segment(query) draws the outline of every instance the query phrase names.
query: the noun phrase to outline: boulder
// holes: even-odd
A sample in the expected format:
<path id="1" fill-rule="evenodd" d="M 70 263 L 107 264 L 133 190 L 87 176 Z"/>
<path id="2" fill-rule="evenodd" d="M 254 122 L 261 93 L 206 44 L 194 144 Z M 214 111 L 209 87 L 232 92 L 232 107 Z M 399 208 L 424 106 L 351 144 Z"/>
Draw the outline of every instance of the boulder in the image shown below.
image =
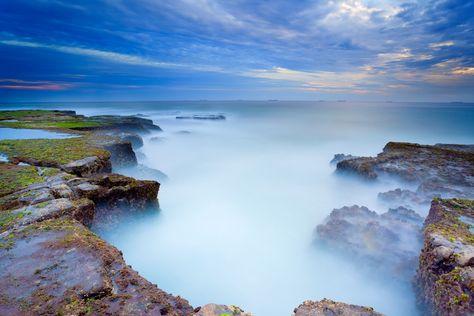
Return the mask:
<path id="1" fill-rule="evenodd" d="M 110 160 L 100 158 L 96 156 L 91 156 L 93 157 L 88 157 L 65 164 L 60 166 L 60 170 L 61 169 L 69 173 L 75 174 L 79 176 L 90 176 L 98 173 L 111 172 L 111 164 Z"/>
<path id="2" fill-rule="evenodd" d="M 421 230 L 423 219 L 413 211 L 402 207 L 396 209 L 392 209 L 381 215 L 364 207 L 356 205 L 333 210 L 324 223 L 317 226 L 315 232 L 316 237 L 315 241 L 339 250 L 342 254 L 348 254 L 372 263 L 384 269 L 401 278 L 410 278 L 415 272 L 414 266 L 421 244 Z"/>
<path id="3" fill-rule="evenodd" d="M 354 156 L 349 154 L 344 154 L 340 153 L 342 154 L 335 154 L 333 158 L 330 162 L 332 164 L 336 164 L 342 161 L 350 159 L 359 158 L 358 156 Z"/>
<path id="4" fill-rule="evenodd" d="M 253 314 L 244 312 L 242 309 L 236 306 L 232 305 L 229 306 L 225 305 L 210 304 L 206 304 L 205 306 L 199 307 L 195 309 L 195 316 L 220 316 L 224 315 L 241 316 L 250 316 Z"/>
<path id="5" fill-rule="evenodd" d="M 369 307 L 354 305 L 338 302 L 327 299 L 324 299 L 320 301 L 305 301 L 294 310 L 294 315 L 297 316 L 381 316 L 383 315 L 373 310 L 373 308 Z"/>

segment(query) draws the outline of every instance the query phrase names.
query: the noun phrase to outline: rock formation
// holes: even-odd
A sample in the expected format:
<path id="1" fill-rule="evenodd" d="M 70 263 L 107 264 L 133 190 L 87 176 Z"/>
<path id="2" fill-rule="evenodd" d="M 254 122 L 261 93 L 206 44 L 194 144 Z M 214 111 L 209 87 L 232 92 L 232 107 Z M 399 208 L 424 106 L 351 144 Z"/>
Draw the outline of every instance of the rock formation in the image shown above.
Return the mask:
<path id="1" fill-rule="evenodd" d="M 192 115 L 176 116 L 176 119 L 185 119 L 204 120 L 225 120 L 226 118 L 224 115 L 220 114 L 210 114 L 206 115 Z"/>
<path id="2" fill-rule="evenodd" d="M 412 268 L 416 262 L 421 244 L 421 227 L 424 220 L 413 211 L 402 207 L 396 209 L 392 209 L 381 215 L 364 207 L 355 205 L 333 210 L 324 223 L 317 226 L 315 231 L 316 235 L 316 240 L 341 251 L 346 254 L 354 255 L 362 259 L 368 259 L 373 263 L 381 266 L 400 277 L 411 277 L 414 272 Z"/>
<path id="3" fill-rule="evenodd" d="M 429 313 L 436 315 L 474 315 L 474 200 L 455 199 L 447 200 L 436 199 L 432 202 L 429 214 L 424 223 L 424 245 L 419 258 L 419 265 L 415 282 L 419 299 Z"/>
<path id="4" fill-rule="evenodd" d="M 377 157 L 362 157 L 340 161 L 337 165 L 337 171 L 341 173 L 349 173 L 359 175 L 366 179 L 373 180 L 382 175 L 391 175 L 417 186 L 416 191 L 403 190 L 383 193 L 380 198 L 386 199 L 390 202 L 396 200 L 404 200 L 405 205 L 409 206 L 413 203 L 425 204 L 435 197 L 449 198 L 453 197 L 466 198 L 474 198 L 474 158 L 473 145 L 457 145 L 439 144 L 434 146 L 404 143 L 389 142 Z"/>
<path id="5" fill-rule="evenodd" d="M 347 304 L 326 299 L 319 301 L 305 301 L 294 310 L 294 316 L 381 316 L 383 315 L 375 311 L 371 307 L 367 307 Z"/>
<path id="6" fill-rule="evenodd" d="M 195 315 L 198 316 L 221 316 L 225 315 L 234 316 L 253 316 L 251 315 L 253 314 L 244 312 L 243 310 L 238 307 L 233 305 L 229 306 L 226 305 L 208 304 L 201 307 L 195 309 Z"/>

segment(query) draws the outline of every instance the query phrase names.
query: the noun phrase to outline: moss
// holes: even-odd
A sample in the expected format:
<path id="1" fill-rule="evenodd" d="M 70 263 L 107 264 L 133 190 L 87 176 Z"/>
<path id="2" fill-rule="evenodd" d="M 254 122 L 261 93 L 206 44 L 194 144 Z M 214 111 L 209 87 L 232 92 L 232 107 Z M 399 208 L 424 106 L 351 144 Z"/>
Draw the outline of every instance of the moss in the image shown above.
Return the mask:
<path id="1" fill-rule="evenodd" d="M 425 228 L 425 232 L 430 233 L 438 233 L 446 237 L 449 241 L 454 242 L 457 240 L 467 244 L 474 245 L 474 234 L 471 233 L 469 224 L 463 222 L 458 218 L 461 216 L 469 216 L 474 217 L 474 200 L 458 199 L 437 199 L 432 201 L 434 203 L 433 207 L 441 208 L 437 213 L 440 217 L 435 223 L 431 223 Z"/>
<path id="2" fill-rule="evenodd" d="M 42 129 L 54 129 L 67 130 L 82 129 L 96 127 L 105 125 L 99 122 L 88 120 L 72 120 L 70 121 L 30 121 L 8 122 L 4 122 L 0 121 L 0 126 L 12 128 Z"/>
<path id="3" fill-rule="evenodd" d="M 21 166 L 10 164 L 4 163 L 0 163 L 0 196 L 4 196 L 27 187 L 32 184 L 44 181 L 44 177 L 39 175 L 36 168 L 32 166 Z"/>
<path id="4" fill-rule="evenodd" d="M 53 115 L 56 113 L 60 113 L 56 111 L 46 110 L 15 110 L 13 111 L 0 111 L 0 120 L 10 120 L 14 119 L 18 120 L 27 118 L 44 117 Z"/>
<path id="5" fill-rule="evenodd" d="M 92 156 L 105 157 L 110 157 L 109 151 L 90 145 L 91 140 L 85 137 L 74 137 L 76 138 L 58 139 L 8 140 L 0 140 L 0 151 L 8 155 L 11 159 L 16 158 L 27 161 L 30 159 L 40 162 L 41 165 L 50 166 L 57 166 L 88 157 Z"/>

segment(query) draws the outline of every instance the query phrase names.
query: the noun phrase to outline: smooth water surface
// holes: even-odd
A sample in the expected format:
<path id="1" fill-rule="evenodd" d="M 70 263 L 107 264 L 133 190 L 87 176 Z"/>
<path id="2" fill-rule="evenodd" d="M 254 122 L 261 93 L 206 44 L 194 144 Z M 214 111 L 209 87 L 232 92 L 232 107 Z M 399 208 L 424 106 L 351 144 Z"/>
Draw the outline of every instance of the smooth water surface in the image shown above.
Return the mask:
<path id="1" fill-rule="evenodd" d="M 416 315 L 415 298 L 409 281 L 395 281 L 391 275 L 368 269 L 348 256 L 342 256 L 312 244 L 314 228 L 335 208 L 355 204 L 364 205 L 380 213 L 388 209 L 377 201 L 377 193 L 398 187 L 398 183 L 387 179 L 372 183 L 335 175 L 329 162 L 335 153 L 350 153 L 356 155 L 376 155 L 388 141 L 407 141 L 427 144 L 442 143 L 474 143 L 474 107 L 444 104 L 380 104 L 307 102 L 170 102 L 67 104 L 63 106 L 83 114 L 141 114 L 149 116 L 165 131 L 145 136 L 145 144 L 139 156 L 142 163 L 165 172 L 170 178 L 160 189 L 160 212 L 152 212 L 107 231 L 97 231 L 100 235 L 123 251 L 125 259 L 144 276 L 165 290 L 188 299 L 194 307 L 208 303 L 235 304 L 257 315 L 289 315 L 303 300 L 329 298 L 355 304 L 368 305 L 387 315 Z M 177 114 L 226 114 L 226 121 L 175 120 Z M 419 209 L 423 216 L 428 210 Z"/>
<path id="2" fill-rule="evenodd" d="M 52 132 L 43 130 L 27 129 L 4 128 L 0 128 L 0 140 L 5 139 L 58 139 L 71 137 L 72 135 L 67 134 L 63 133 Z"/>

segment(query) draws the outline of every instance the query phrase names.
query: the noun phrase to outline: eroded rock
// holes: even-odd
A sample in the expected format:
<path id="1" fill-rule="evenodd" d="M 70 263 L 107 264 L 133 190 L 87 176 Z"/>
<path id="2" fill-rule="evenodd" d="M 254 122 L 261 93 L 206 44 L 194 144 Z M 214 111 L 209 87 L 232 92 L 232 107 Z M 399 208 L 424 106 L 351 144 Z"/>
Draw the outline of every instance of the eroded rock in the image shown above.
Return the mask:
<path id="1" fill-rule="evenodd" d="M 421 245 L 421 230 L 423 219 L 413 211 L 405 208 L 392 209 L 381 215 L 365 207 L 353 206 L 334 209 L 323 224 L 317 226 L 315 232 L 318 241 L 335 248 L 347 254 L 355 255 L 362 259 L 367 259 L 400 277 L 409 277 L 415 272 L 414 268 Z"/>
<path id="2" fill-rule="evenodd" d="M 419 265 L 415 281 L 419 300 L 429 312 L 435 315 L 469 315 L 474 314 L 474 236 L 472 223 L 474 219 L 474 201 L 457 199 L 445 200 L 437 199 L 432 202 L 430 210 L 424 224 L 424 246 L 419 257 Z"/>
<path id="3" fill-rule="evenodd" d="M 211 304 L 207 304 L 201 307 L 200 307 L 195 310 L 195 316 L 220 316 L 224 315 L 241 316 L 253 316 L 251 315 L 253 314 L 244 312 L 242 309 L 236 306 L 232 305 L 229 306 L 225 305 Z"/>
<path id="4" fill-rule="evenodd" d="M 454 197 L 467 198 L 474 198 L 474 153 L 472 149 L 473 145 L 437 145 L 433 146 L 408 143 L 389 142 L 377 157 L 362 157 L 340 161 L 337 165 L 337 172 L 356 174 L 372 180 L 381 175 L 390 175 L 409 182 L 417 186 L 416 191 L 396 190 L 392 192 L 382 193 L 381 197 L 385 199 L 403 200 L 401 205 L 409 205 L 414 202 L 423 204 L 435 197 L 450 198 Z"/>
<path id="5" fill-rule="evenodd" d="M 46 220 L 12 233 L 8 240 L 11 246 L 7 249 L 0 249 L 0 314 L 5 315 L 28 314 L 55 314 L 78 315 L 92 314 L 99 315 L 192 315 L 193 310 L 186 300 L 166 293 L 141 277 L 125 263 L 120 252 L 93 234 L 76 220 Z"/>
<path id="6" fill-rule="evenodd" d="M 358 156 L 354 156 L 349 154 L 344 154 L 340 153 L 342 154 L 335 154 L 333 158 L 330 162 L 332 164 L 336 164 L 342 161 L 350 159 L 359 158 Z"/>
<path id="7" fill-rule="evenodd" d="M 297 316 L 383 316 L 372 308 L 368 307 L 348 304 L 334 301 L 328 299 L 324 299 L 320 301 L 306 301 L 294 310 L 294 315 Z"/>

